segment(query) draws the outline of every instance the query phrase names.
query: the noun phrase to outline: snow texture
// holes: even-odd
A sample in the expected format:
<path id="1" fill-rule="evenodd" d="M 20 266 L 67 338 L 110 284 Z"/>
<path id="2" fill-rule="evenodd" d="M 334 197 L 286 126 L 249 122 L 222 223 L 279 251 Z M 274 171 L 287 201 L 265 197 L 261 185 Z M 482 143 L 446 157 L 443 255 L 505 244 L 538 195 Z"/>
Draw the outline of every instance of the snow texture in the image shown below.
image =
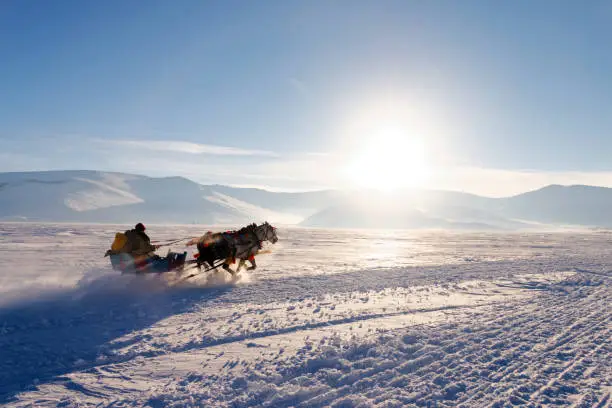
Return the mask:
<path id="1" fill-rule="evenodd" d="M 279 241 L 258 257 L 258 270 L 232 278 L 224 272 L 211 273 L 183 281 L 176 274 L 124 276 L 112 271 L 102 256 L 116 232 L 128 226 L 0 223 L 0 403 L 7 406 L 196 407 L 406 407 L 470 407 L 551 406 L 606 407 L 611 405 L 612 376 L 609 250 L 610 232 L 570 233 L 475 234 L 434 232 L 342 231 L 279 229 Z M 154 240 L 196 236 L 214 226 L 151 226 L 147 229 Z"/>

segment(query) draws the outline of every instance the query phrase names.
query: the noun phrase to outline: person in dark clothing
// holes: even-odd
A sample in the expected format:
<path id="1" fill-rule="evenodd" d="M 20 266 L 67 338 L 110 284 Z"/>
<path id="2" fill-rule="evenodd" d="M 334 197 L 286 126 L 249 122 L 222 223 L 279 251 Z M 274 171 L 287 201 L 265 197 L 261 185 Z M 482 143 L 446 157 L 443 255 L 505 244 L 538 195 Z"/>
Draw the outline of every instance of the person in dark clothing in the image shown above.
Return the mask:
<path id="1" fill-rule="evenodd" d="M 151 244 L 151 241 L 149 237 L 145 232 L 146 228 L 142 223 L 137 223 L 134 229 L 126 231 L 125 234 L 128 240 L 126 245 L 122 251 L 128 253 L 136 258 L 151 257 L 155 256 L 154 252 L 158 247 Z"/>

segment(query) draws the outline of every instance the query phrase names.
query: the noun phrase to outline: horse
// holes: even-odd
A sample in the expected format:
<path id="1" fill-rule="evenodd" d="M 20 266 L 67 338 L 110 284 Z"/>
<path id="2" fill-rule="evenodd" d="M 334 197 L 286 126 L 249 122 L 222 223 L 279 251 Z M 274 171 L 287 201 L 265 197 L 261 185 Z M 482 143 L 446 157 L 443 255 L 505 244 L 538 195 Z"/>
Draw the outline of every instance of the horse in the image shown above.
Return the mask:
<path id="1" fill-rule="evenodd" d="M 198 251 L 197 264 L 199 270 L 202 265 L 208 264 L 210 268 L 215 268 L 215 262 L 222 259 L 224 260 L 222 268 L 233 275 L 239 272 L 248 259 L 251 265 L 247 270 L 253 270 L 257 268 L 255 257 L 261 248 L 264 241 L 268 241 L 274 244 L 278 241 L 275 227 L 266 222 L 258 226 L 254 223 L 235 231 L 216 233 L 209 232 L 196 241 Z M 235 271 L 230 268 L 230 264 L 234 262 L 239 259 L 238 267 Z M 193 239 L 190 243 L 194 243 Z"/>

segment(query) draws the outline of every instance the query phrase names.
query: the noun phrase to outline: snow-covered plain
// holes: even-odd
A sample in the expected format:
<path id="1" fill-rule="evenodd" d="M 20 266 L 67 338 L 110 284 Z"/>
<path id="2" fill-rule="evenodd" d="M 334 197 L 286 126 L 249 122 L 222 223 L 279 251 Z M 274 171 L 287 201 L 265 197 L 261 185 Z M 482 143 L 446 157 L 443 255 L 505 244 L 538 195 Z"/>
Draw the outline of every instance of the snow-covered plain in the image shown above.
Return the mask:
<path id="1" fill-rule="evenodd" d="M 612 380 L 610 291 L 612 233 L 586 232 L 501 234 L 391 231 L 348 231 L 279 229 L 280 241 L 258 257 L 259 269 L 232 279 L 222 271 L 180 282 L 174 274 L 140 277 L 122 276 L 111 270 L 103 254 L 116 232 L 126 226 L 0 223 L 0 403 L 9 406 L 217 406 L 392 407 L 415 406 L 535 406 L 555 405 L 602 407 L 611 405 Z M 149 226 L 148 233 L 156 240 L 196 236 L 211 228 L 203 226 Z M 184 250 L 179 243 L 171 248 Z"/>

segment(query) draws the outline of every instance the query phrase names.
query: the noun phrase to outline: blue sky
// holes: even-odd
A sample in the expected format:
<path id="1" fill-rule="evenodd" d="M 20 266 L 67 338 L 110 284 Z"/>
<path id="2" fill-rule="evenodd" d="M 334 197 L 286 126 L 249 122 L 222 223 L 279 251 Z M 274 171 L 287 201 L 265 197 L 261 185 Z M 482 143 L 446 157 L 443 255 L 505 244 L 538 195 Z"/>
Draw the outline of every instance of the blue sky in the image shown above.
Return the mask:
<path id="1" fill-rule="evenodd" d="M 183 175 L 199 181 L 295 190 L 350 186 L 341 169 L 357 149 L 362 136 L 353 125 L 368 116 L 370 129 L 396 118 L 406 125 L 402 137 L 420 139 L 427 147 L 427 165 L 436 171 L 425 187 L 456 189 L 491 195 L 510 194 L 553 182 L 612 185 L 612 50 L 612 5 L 606 1 L 358 1 L 103 1 L 1 1 L 0 7 L 0 171 L 11 171 L 85 168 L 156 175 Z"/>

